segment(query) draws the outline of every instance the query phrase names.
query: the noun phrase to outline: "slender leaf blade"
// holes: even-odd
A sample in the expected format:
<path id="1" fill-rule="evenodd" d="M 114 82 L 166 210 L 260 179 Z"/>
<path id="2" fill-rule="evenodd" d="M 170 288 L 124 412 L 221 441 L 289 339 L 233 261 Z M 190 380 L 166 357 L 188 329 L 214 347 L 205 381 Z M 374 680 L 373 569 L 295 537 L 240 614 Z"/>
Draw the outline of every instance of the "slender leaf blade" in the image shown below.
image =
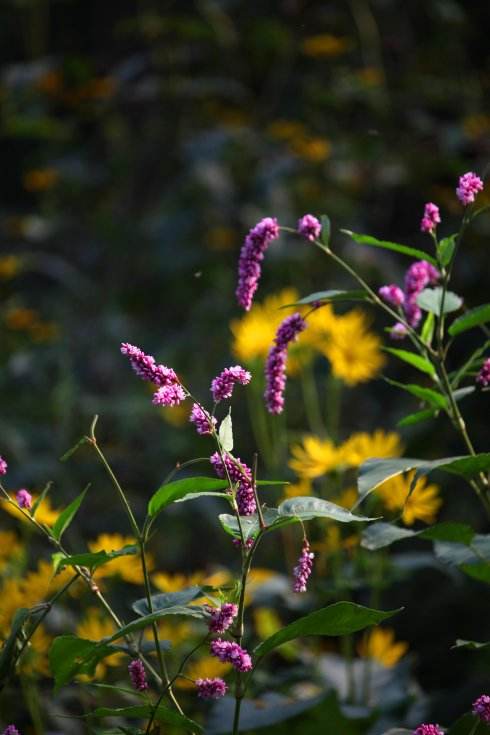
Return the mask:
<path id="1" fill-rule="evenodd" d="M 405 384 L 385 377 L 386 382 L 407 392 L 432 406 L 437 409 L 444 409 L 446 406 L 446 400 L 445 396 L 435 390 L 414 384 Z"/>
<path id="2" fill-rule="evenodd" d="M 404 427 L 414 425 L 437 417 L 438 412 L 432 409 L 425 409 L 410 414 L 404 417 L 397 422 L 397 427 Z"/>
<path id="3" fill-rule="evenodd" d="M 449 334 L 453 337 L 468 330 L 486 323 L 490 321 L 490 304 L 484 304 L 465 313 L 454 321 L 448 329 Z"/>
<path id="4" fill-rule="evenodd" d="M 345 234 L 359 244 L 367 245 L 389 250 L 403 254 L 413 258 L 425 260 L 437 266 L 437 261 L 429 254 L 424 251 L 401 244 L 388 241 L 380 240 L 372 236 L 357 233 L 347 230 L 340 230 Z"/>
<path id="5" fill-rule="evenodd" d="M 162 485 L 154 494 L 151 498 L 148 504 L 148 516 L 154 517 L 170 504 L 191 494 L 222 490 L 228 487 L 227 481 L 223 479 L 206 477 L 190 477 Z"/>
<path id="6" fill-rule="evenodd" d="M 82 503 L 89 487 L 88 485 L 82 492 L 60 515 L 57 519 L 52 528 L 52 534 L 56 540 L 60 541 L 63 534 L 72 522 Z"/>
<path id="7" fill-rule="evenodd" d="M 435 368 L 428 360 L 417 354 L 409 351 L 387 347 L 383 350 L 397 357 L 401 360 L 409 364 L 424 373 L 432 377 L 435 375 Z"/>

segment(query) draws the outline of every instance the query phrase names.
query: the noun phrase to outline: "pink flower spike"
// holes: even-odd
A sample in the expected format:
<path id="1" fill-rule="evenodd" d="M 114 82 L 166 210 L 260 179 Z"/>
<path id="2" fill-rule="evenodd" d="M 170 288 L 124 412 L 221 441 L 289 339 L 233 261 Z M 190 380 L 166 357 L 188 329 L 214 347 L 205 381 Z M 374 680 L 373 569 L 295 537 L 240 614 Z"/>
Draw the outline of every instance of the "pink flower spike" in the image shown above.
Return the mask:
<path id="1" fill-rule="evenodd" d="M 25 489 L 20 489 L 16 494 L 16 500 L 20 508 L 29 510 L 32 506 L 32 497 L 30 493 Z"/>
<path id="2" fill-rule="evenodd" d="M 483 190 L 484 186 L 482 179 L 473 172 L 468 172 L 459 178 L 459 184 L 456 190 L 457 197 L 464 206 L 466 206 L 474 202 L 478 192 Z"/>
<path id="3" fill-rule="evenodd" d="M 220 639 L 211 641 L 210 648 L 211 655 L 216 656 L 222 663 L 231 663 L 236 670 L 242 672 L 250 671 L 252 668 L 252 660 L 249 653 L 237 643 L 228 641 L 224 641 Z"/>
<path id="4" fill-rule="evenodd" d="M 387 303 L 392 305 L 396 307 L 403 305 L 405 298 L 404 292 L 401 288 L 394 284 L 391 284 L 380 287 L 378 291 L 379 296 Z"/>
<path id="5" fill-rule="evenodd" d="M 0 456 L 0 475 L 5 475 L 7 472 L 8 466 L 6 461 Z"/>
<path id="6" fill-rule="evenodd" d="M 178 382 L 170 385 L 160 387 L 155 393 L 152 401 L 154 405 L 169 407 L 177 406 L 188 397 L 183 387 Z"/>
<path id="7" fill-rule="evenodd" d="M 490 385 L 490 358 L 487 358 L 484 362 L 476 379 L 476 382 L 482 386 L 482 387 L 486 387 Z"/>
<path id="8" fill-rule="evenodd" d="M 235 384 L 247 385 L 251 380 L 251 373 L 247 371 L 239 365 L 233 367 L 225 368 L 217 377 L 213 379 L 211 386 L 212 395 L 215 402 L 219 402 L 225 399 L 231 398 Z"/>
<path id="9" fill-rule="evenodd" d="M 3 735 L 21 735 L 15 725 L 11 724 L 6 727 L 6 728 L 3 733 Z"/>
<path id="10" fill-rule="evenodd" d="M 289 344 L 295 341 L 300 333 L 307 327 L 306 322 L 298 312 L 285 318 L 280 325 L 275 336 L 274 343 L 270 348 L 265 367 L 266 385 L 264 396 L 267 409 L 270 414 L 281 414 L 284 407 L 284 392 L 286 385 L 286 368 Z"/>
<path id="11" fill-rule="evenodd" d="M 210 615 L 209 628 L 210 632 L 221 634 L 225 632 L 233 623 L 234 618 L 238 615 L 238 605 L 231 603 L 225 603 L 219 608 L 214 608 L 208 605 L 206 608 Z"/>
<path id="12" fill-rule="evenodd" d="M 473 714 L 479 718 L 480 720 L 488 725 L 490 724 L 490 695 L 481 695 L 478 699 L 473 702 L 472 709 Z"/>
<path id="13" fill-rule="evenodd" d="M 217 422 L 216 418 L 213 417 L 198 404 L 194 403 L 188 420 L 195 425 L 198 435 L 208 435 L 212 434 L 212 429 L 216 426 Z"/>
<path id="14" fill-rule="evenodd" d="M 146 691 L 149 687 L 146 676 L 146 672 L 143 664 L 140 659 L 135 659 L 130 662 L 128 666 L 128 670 L 132 686 L 138 691 Z"/>
<path id="15" fill-rule="evenodd" d="M 228 688 L 225 682 L 221 678 L 217 677 L 216 678 L 196 679 L 195 683 L 198 691 L 198 697 L 205 700 L 215 700 L 224 697 Z"/>
<path id="16" fill-rule="evenodd" d="M 310 214 L 306 214 L 297 222 L 297 230 L 300 235 L 312 242 L 318 239 L 322 229 L 320 221 L 317 218 Z"/>
<path id="17" fill-rule="evenodd" d="M 309 542 L 305 538 L 303 545 L 300 557 L 299 557 L 297 566 L 294 567 L 293 574 L 294 578 L 293 591 L 297 593 L 302 592 L 306 592 L 307 588 L 307 582 L 312 572 L 314 555 L 310 550 Z"/>
<path id="18" fill-rule="evenodd" d="M 440 727 L 439 725 L 435 724 L 421 724 L 414 730 L 413 735 L 444 735 L 444 731 Z"/>
<path id="19" fill-rule="evenodd" d="M 435 230 L 437 226 L 441 221 L 440 214 L 438 206 L 431 202 L 425 204 L 424 214 L 420 226 L 421 231 L 427 233 L 431 233 Z"/>

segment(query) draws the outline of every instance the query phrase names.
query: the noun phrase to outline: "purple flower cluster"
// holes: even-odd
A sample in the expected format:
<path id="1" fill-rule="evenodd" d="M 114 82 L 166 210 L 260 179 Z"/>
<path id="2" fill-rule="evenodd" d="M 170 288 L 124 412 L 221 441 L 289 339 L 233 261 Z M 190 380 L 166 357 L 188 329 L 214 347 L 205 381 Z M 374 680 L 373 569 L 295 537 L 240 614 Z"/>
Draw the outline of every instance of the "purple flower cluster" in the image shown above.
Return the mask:
<path id="1" fill-rule="evenodd" d="M 247 539 L 246 539 L 245 543 L 243 546 L 241 538 L 233 538 L 232 541 L 233 545 L 239 548 L 245 547 L 246 549 L 250 549 L 254 546 L 255 540 L 255 539 L 251 537 Z"/>
<path id="2" fill-rule="evenodd" d="M 405 294 L 401 288 L 394 284 L 391 284 L 380 287 L 378 291 L 379 296 L 387 303 L 393 306 L 398 307 L 403 305 L 405 300 Z"/>
<path id="3" fill-rule="evenodd" d="M 473 702 L 472 709 L 473 714 L 486 724 L 490 724 L 490 695 L 481 695 L 478 699 Z"/>
<path id="4" fill-rule="evenodd" d="M 190 414 L 189 421 L 195 425 L 197 433 L 200 435 L 210 435 L 217 422 L 216 418 L 211 416 L 209 413 L 198 404 L 194 403 Z"/>
<path id="5" fill-rule="evenodd" d="M 7 726 L 2 735 L 20 735 L 20 733 L 16 727 L 12 724 L 11 724 Z"/>
<path id="6" fill-rule="evenodd" d="M 5 475 L 7 472 L 8 466 L 6 461 L 0 456 L 0 475 Z"/>
<path id="7" fill-rule="evenodd" d="M 264 258 L 265 252 L 271 242 L 279 237 L 280 228 L 276 219 L 268 217 L 263 219 L 252 228 L 247 235 L 240 253 L 239 262 L 238 284 L 236 294 L 238 302 L 246 311 L 250 310 L 255 292 L 256 292 L 261 274 L 261 263 Z"/>
<path id="8" fill-rule="evenodd" d="M 202 679 L 196 679 L 195 683 L 198 691 L 198 697 L 205 700 L 218 699 L 225 696 L 228 687 L 224 681 L 220 678 L 210 678 Z"/>
<path id="9" fill-rule="evenodd" d="M 294 568 L 293 573 L 294 578 L 293 589 L 294 592 L 306 592 L 307 588 L 307 582 L 312 572 L 314 555 L 310 550 L 309 542 L 305 538 L 301 553 L 297 564 Z"/>
<path id="10" fill-rule="evenodd" d="M 320 221 L 317 218 L 310 214 L 306 214 L 297 222 L 297 230 L 300 235 L 312 242 L 319 238 L 322 229 Z"/>
<path id="11" fill-rule="evenodd" d="M 428 233 L 432 233 L 436 229 L 437 225 L 441 222 L 439 207 L 433 203 L 431 202 L 425 204 L 424 214 L 420 224 L 420 228 L 422 232 Z"/>
<path id="12" fill-rule="evenodd" d="M 139 691 L 143 691 L 148 689 L 148 684 L 146 676 L 146 672 L 143 664 L 140 659 L 133 659 L 128 666 L 129 674 L 133 688 Z"/>
<path id="13" fill-rule="evenodd" d="M 298 312 L 285 318 L 280 325 L 275 336 L 274 343 L 270 349 L 267 360 L 265 369 L 266 381 L 266 388 L 264 396 L 268 411 L 272 414 L 279 414 L 283 411 L 284 405 L 284 391 L 286 384 L 286 369 L 288 345 L 293 341 L 295 341 L 300 332 L 306 328 L 306 322 Z"/>
<path id="14" fill-rule="evenodd" d="M 422 312 L 416 301 L 418 296 L 424 289 L 428 285 L 432 285 L 436 283 L 440 276 L 439 272 L 433 265 L 424 260 L 413 263 L 406 272 L 405 279 L 405 296 L 404 309 L 407 321 L 412 327 L 418 326 L 422 316 Z"/>
<path id="15" fill-rule="evenodd" d="M 142 350 L 135 346 L 125 343 L 121 343 L 121 353 L 129 358 L 131 366 L 136 374 L 143 380 L 153 383 L 158 388 L 153 397 L 153 401 L 154 405 L 173 406 L 179 405 L 187 396 L 174 370 L 161 364 L 157 364 L 154 357 L 145 354 Z"/>
<path id="16" fill-rule="evenodd" d="M 30 493 L 25 489 L 20 489 L 16 494 L 16 500 L 19 507 L 25 509 L 30 509 L 32 505 L 32 497 Z"/>
<path id="17" fill-rule="evenodd" d="M 224 641 L 218 638 L 210 643 L 210 653 L 224 663 L 231 663 L 236 670 L 242 672 L 246 672 L 252 670 L 252 661 L 249 653 L 236 642 Z"/>
<path id="18" fill-rule="evenodd" d="M 210 458 L 210 462 L 219 478 L 229 477 L 232 483 L 237 485 L 236 498 L 239 514 L 244 516 L 253 514 L 256 510 L 256 505 L 255 496 L 252 483 L 252 473 L 249 467 L 240 460 L 227 453 L 224 454 L 224 464 L 219 453 L 215 452 Z"/>
<path id="19" fill-rule="evenodd" d="M 238 613 L 238 605 L 231 603 L 225 603 L 219 608 L 213 608 L 207 605 L 207 611 L 210 613 L 209 630 L 214 633 L 223 634 L 232 624 L 234 619 Z"/>
<path id="20" fill-rule="evenodd" d="M 220 402 L 221 400 L 231 398 L 235 384 L 247 385 L 251 379 L 251 374 L 239 365 L 227 368 L 226 368 L 216 377 L 213 380 L 211 384 L 211 389 L 213 396 L 214 402 Z"/>
<path id="21" fill-rule="evenodd" d="M 444 733 L 440 726 L 436 724 L 421 724 L 414 730 L 413 735 L 444 735 Z"/>
<path id="22" fill-rule="evenodd" d="M 484 362 L 480 370 L 476 380 L 482 387 L 486 387 L 490 385 L 490 358 L 487 358 Z"/>
<path id="23" fill-rule="evenodd" d="M 404 339 L 407 333 L 407 328 L 401 322 L 397 322 L 390 331 L 390 338 L 395 340 L 399 340 Z"/>
<path id="24" fill-rule="evenodd" d="M 484 186 L 482 179 L 473 172 L 468 172 L 459 178 L 459 184 L 456 190 L 457 197 L 464 206 L 473 203 L 478 192 L 483 190 Z"/>

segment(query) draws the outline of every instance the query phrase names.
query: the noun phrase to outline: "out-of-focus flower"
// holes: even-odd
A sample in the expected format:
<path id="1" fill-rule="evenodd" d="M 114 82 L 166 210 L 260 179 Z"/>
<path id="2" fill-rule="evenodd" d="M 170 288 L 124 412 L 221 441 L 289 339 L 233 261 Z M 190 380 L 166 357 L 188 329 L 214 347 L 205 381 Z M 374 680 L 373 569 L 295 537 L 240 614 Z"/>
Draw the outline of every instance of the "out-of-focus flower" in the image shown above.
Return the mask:
<path id="1" fill-rule="evenodd" d="M 194 586 L 204 585 L 208 586 L 217 587 L 228 584 L 230 580 L 230 573 L 226 570 L 221 570 L 211 574 L 202 571 L 198 571 L 191 574 L 171 574 L 164 572 L 156 572 L 152 577 L 153 584 L 162 592 L 176 592 Z"/>
<path id="2" fill-rule="evenodd" d="M 380 287 L 378 291 L 379 296 L 387 303 L 392 305 L 396 307 L 403 305 L 405 298 L 404 292 L 401 288 L 394 284 L 391 284 Z"/>
<path id="3" fill-rule="evenodd" d="M 440 727 L 439 725 L 435 724 L 421 724 L 414 730 L 413 735 L 444 735 L 444 731 Z"/>
<path id="4" fill-rule="evenodd" d="M 0 280 L 8 280 L 14 277 L 21 271 L 23 266 L 23 262 L 21 258 L 17 256 L 13 255 L 9 255 L 0 257 Z"/>
<path id="5" fill-rule="evenodd" d="M 231 663 L 223 663 L 212 656 L 205 656 L 199 659 L 191 661 L 186 669 L 185 673 L 188 678 L 184 679 L 180 678 L 176 680 L 176 686 L 181 689 L 192 689 L 194 686 L 193 682 L 187 680 L 189 679 L 193 680 L 208 678 L 222 677 L 231 670 Z"/>
<path id="6" fill-rule="evenodd" d="M 324 354 L 330 362 L 333 375 L 337 377 L 350 386 L 369 381 L 377 376 L 385 363 L 385 357 L 381 350 L 382 344 L 380 338 L 368 329 L 368 319 L 362 311 L 355 309 L 344 315 L 335 318 L 329 337 L 322 350 Z"/>
<path id="7" fill-rule="evenodd" d="M 427 233 L 431 233 L 435 230 L 437 226 L 441 221 L 439 207 L 433 203 L 431 202 L 425 204 L 424 214 L 421 222 L 420 227 L 421 231 Z"/>
<path id="8" fill-rule="evenodd" d="M 459 183 L 456 192 L 458 198 L 463 205 L 466 206 L 474 202 L 477 194 L 484 189 L 484 185 L 482 179 L 473 172 L 468 172 L 459 178 Z"/>
<path id="9" fill-rule="evenodd" d="M 290 460 L 289 465 L 300 478 L 314 479 L 334 470 L 342 463 L 342 456 L 331 440 L 324 439 L 312 435 L 304 437 L 302 445 L 294 444 L 291 448 L 292 459 Z"/>
<path id="10" fill-rule="evenodd" d="M 404 324 L 397 322 L 392 328 L 389 335 L 391 339 L 398 340 L 404 339 L 406 336 L 408 331 Z"/>
<path id="11" fill-rule="evenodd" d="M 346 509 L 350 509 L 354 506 L 358 499 L 358 495 L 356 487 L 348 487 L 341 492 L 340 495 L 334 498 L 334 502 L 338 505 Z"/>
<path id="12" fill-rule="evenodd" d="M 7 473 L 8 465 L 6 461 L 0 456 L 0 476 L 3 475 L 5 475 Z"/>
<path id="13" fill-rule="evenodd" d="M 29 330 L 32 326 L 38 322 L 38 312 L 33 309 L 22 307 L 16 307 L 8 310 L 5 316 L 5 323 L 8 328 L 15 331 L 22 331 Z"/>
<path id="14" fill-rule="evenodd" d="M 320 221 L 314 216 L 310 214 L 306 214 L 297 222 L 297 230 L 300 235 L 311 242 L 319 238 L 322 229 Z"/>
<path id="15" fill-rule="evenodd" d="M 141 563 L 139 555 L 123 555 L 115 558 L 98 568 L 94 575 L 95 579 L 101 579 L 114 576 L 118 576 L 125 581 L 134 584 L 143 584 L 144 578 Z M 96 539 L 88 543 L 89 551 L 94 552 L 103 550 L 108 551 L 118 550 L 128 545 L 134 545 L 138 542 L 132 537 L 124 536 L 116 533 L 112 534 L 104 533 L 99 535 Z M 147 554 L 147 564 L 150 571 L 154 566 L 154 561 L 151 554 Z"/>
<path id="16" fill-rule="evenodd" d="M 260 640 L 265 640 L 283 628 L 283 623 L 278 614 L 273 608 L 265 607 L 258 607 L 253 610 L 253 616 L 256 633 Z M 286 658 L 291 659 L 295 657 L 298 649 L 297 643 L 291 641 L 280 646 L 276 651 Z"/>
<path id="17" fill-rule="evenodd" d="M 38 192 L 47 191 L 55 186 L 59 179 L 59 171 L 53 168 L 45 168 L 43 169 L 36 169 L 29 171 L 24 175 L 23 180 L 24 187 L 27 191 Z"/>
<path id="18" fill-rule="evenodd" d="M 164 618 L 158 625 L 158 636 L 161 641 L 167 640 L 171 642 L 173 646 L 177 646 L 189 640 L 193 634 L 193 625 L 186 620 L 184 621 L 171 618 L 175 616 L 168 616 L 166 620 Z M 152 631 L 149 627 L 145 632 L 145 638 L 152 641 L 154 640 Z"/>
<path id="19" fill-rule="evenodd" d="M 3 735 L 21 735 L 21 734 L 14 724 L 9 724 L 6 728 L 3 733 Z"/>
<path id="20" fill-rule="evenodd" d="M 162 416 L 169 425 L 180 428 L 186 426 L 189 418 L 188 406 L 184 404 L 180 404 L 179 406 L 169 407 L 163 407 L 159 410 Z"/>
<path id="21" fill-rule="evenodd" d="M 0 531 L 0 573 L 2 573 L 6 566 L 12 561 L 14 561 L 22 555 L 24 546 L 20 542 L 16 534 L 12 531 Z"/>
<path id="22" fill-rule="evenodd" d="M 133 659 L 128 666 L 128 670 L 132 686 L 138 691 L 146 691 L 149 687 L 146 676 L 146 672 L 143 664 L 140 659 Z"/>
<path id="23" fill-rule="evenodd" d="M 249 653 L 237 643 L 218 638 L 210 642 L 210 649 L 211 655 L 216 656 L 222 663 L 231 663 L 234 668 L 240 672 L 246 672 L 252 670 L 252 660 Z"/>
<path id="24" fill-rule="evenodd" d="M 376 491 L 384 504 L 391 511 L 402 511 L 403 522 L 407 525 L 413 525 L 415 521 L 420 520 L 428 524 L 434 523 L 438 512 L 442 504 L 442 500 L 439 496 L 439 487 L 434 484 L 429 484 L 424 476 L 418 479 L 412 492 L 409 497 L 410 488 L 416 472 L 413 470 L 403 475 L 398 475 L 384 482 Z"/>
<path id="25" fill-rule="evenodd" d="M 16 500 L 19 508 L 29 510 L 32 506 L 32 495 L 25 489 L 20 489 L 16 494 Z"/>
<path id="26" fill-rule="evenodd" d="M 195 683 L 198 691 L 198 697 L 207 700 L 215 700 L 225 696 L 228 687 L 224 681 L 220 678 L 195 679 Z"/>
<path id="27" fill-rule="evenodd" d="M 490 358 L 487 358 L 484 362 L 477 376 L 476 380 L 482 387 L 486 387 L 490 385 Z"/>
<path id="28" fill-rule="evenodd" d="M 311 479 L 306 477 L 302 477 L 296 482 L 289 485 L 284 485 L 284 499 L 296 497 L 301 497 L 311 495 L 313 491 Z"/>
<path id="29" fill-rule="evenodd" d="M 238 283 L 236 294 L 239 305 L 247 311 L 251 308 L 254 295 L 258 287 L 261 271 L 261 263 L 264 259 L 265 253 L 271 242 L 279 237 L 280 231 L 276 218 L 265 217 L 251 229 L 246 237 L 240 253 L 238 271 Z"/>
<path id="30" fill-rule="evenodd" d="M 246 385 L 251 382 L 252 374 L 239 365 L 226 368 L 217 376 L 212 381 L 211 390 L 215 403 L 232 397 L 233 389 L 236 384 Z"/>
<path id="31" fill-rule="evenodd" d="M 311 36 L 304 39 L 302 43 L 302 50 L 305 55 L 314 58 L 332 58 L 346 53 L 352 46 L 352 42 L 349 38 L 341 36 L 336 36 L 328 33 L 324 33 Z"/>
<path id="32" fill-rule="evenodd" d="M 472 709 L 473 714 L 479 718 L 483 723 L 490 724 L 490 695 L 481 695 L 478 699 L 473 702 Z"/>
<path id="33" fill-rule="evenodd" d="M 279 326 L 272 346 L 267 357 L 265 372 L 266 380 L 266 387 L 264 395 L 267 409 L 271 414 L 278 414 L 283 411 L 284 403 L 284 392 L 286 384 L 286 367 L 289 344 L 295 341 L 300 333 L 306 328 L 306 323 L 299 313 L 294 313 L 283 320 Z"/>
<path id="34" fill-rule="evenodd" d="M 339 447 L 339 451 L 345 464 L 354 467 L 359 467 L 365 460 L 373 458 L 380 458 L 397 457 L 401 455 L 403 451 L 400 435 L 395 432 L 386 432 L 381 429 L 379 429 L 370 434 L 366 432 L 358 432 L 354 433 Z"/>
<path id="35" fill-rule="evenodd" d="M 473 114 L 463 118 L 463 128 L 466 136 L 472 139 L 476 139 L 487 136 L 490 131 L 490 115 L 484 114 Z"/>
<path id="36" fill-rule="evenodd" d="M 261 303 L 255 303 L 250 310 L 241 319 L 233 320 L 230 325 L 234 340 L 232 346 L 232 351 L 237 358 L 246 363 L 250 363 L 256 360 L 265 360 L 276 333 L 277 329 L 284 318 L 284 311 L 281 307 L 294 303 L 299 299 L 299 294 L 295 289 L 287 288 L 276 294 L 269 296 Z M 288 373 L 297 372 L 298 363 L 295 359 L 296 348 L 292 345 L 291 352 L 291 361 L 288 360 Z"/>
<path id="37" fill-rule="evenodd" d="M 206 234 L 206 243 L 210 250 L 221 251 L 231 250 L 234 246 L 236 238 L 235 230 L 229 227 L 223 226 L 210 227 Z"/>
<path id="38" fill-rule="evenodd" d="M 300 556 L 296 565 L 293 570 L 293 591 L 297 593 L 302 592 L 306 592 L 307 588 L 307 583 L 313 568 L 314 553 L 310 549 L 309 541 L 305 538 L 304 540 Z"/>
<path id="39" fill-rule="evenodd" d="M 366 634 L 358 647 L 359 653 L 363 658 L 369 658 L 374 660 L 384 666 L 389 668 L 395 666 L 408 650 L 408 643 L 401 641 L 395 641 L 395 634 L 394 630 L 387 628 L 376 627 Z"/>
<path id="40" fill-rule="evenodd" d="M 325 138 L 318 136 L 309 135 L 291 140 L 289 144 L 292 152 L 301 159 L 314 163 L 320 163 L 328 159 L 331 154 L 331 143 Z"/>
<path id="41" fill-rule="evenodd" d="M 36 519 L 39 523 L 51 526 L 54 524 L 62 511 L 51 507 L 51 503 L 49 497 L 45 497 L 37 508 L 34 515 Z M 19 510 L 16 506 L 6 502 L 2 499 L 0 499 L 3 509 L 16 518 L 24 522 L 28 523 L 29 521 Z M 33 507 L 38 499 L 38 494 L 33 493 L 31 497 Z"/>

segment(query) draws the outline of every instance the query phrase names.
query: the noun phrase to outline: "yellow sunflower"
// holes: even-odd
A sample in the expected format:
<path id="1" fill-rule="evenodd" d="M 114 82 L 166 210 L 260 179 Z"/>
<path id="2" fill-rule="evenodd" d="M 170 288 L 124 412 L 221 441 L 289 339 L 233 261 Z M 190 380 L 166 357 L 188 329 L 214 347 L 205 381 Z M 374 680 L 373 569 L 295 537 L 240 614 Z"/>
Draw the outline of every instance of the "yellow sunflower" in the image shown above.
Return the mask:
<path id="1" fill-rule="evenodd" d="M 401 641 L 395 642 L 395 634 L 393 629 L 377 627 L 366 633 L 358 648 L 359 654 L 364 658 L 369 658 L 374 660 L 386 667 L 394 667 L 398 662 L 406 653 L 408 649 L 408 643 Z"/>
<path id="2" fill-rule="evenodd" d="M 368 329 L 369 322 L 365 314 L 357 308 L 344 315 L 336 317 L 331 329 L 329 337 L 321 351 L 330 362 L 333 375 L 340 379 L 349 386 L 354 386 L 360 383 L 366 382 L 376 377 L 387 360 L 381 350 L 382 342 L 379 337 Z"/>
<path id="3" fill-rule="evenodd" d="M 94 575 L 95 579 L 100 579 L 115 576 L 119 576 L 125 581 L 134 584 L 142 584 L 144 579 L 140 556 L 138 555 L 129 555 L 117 557 L 97 569 Z M 125 536 L 116 533 L 112 534 L 103 533 L 94 540 L 88 543 L 89 551 L 94 552 L 103 550 L 108 551 L 118 550 L 128 545 L 135 545 L 136 541 L 133 537 Z M 153 569 L 154 563 L 153 557 L 147 553 L 146 557 L 149 570 Z"/>
<path id="4" fill-rule="evenodd" d="M 342 457 L 338 449 L 330 439 L 322 439 L 313 435 L 309 435 L 304 437 L 302 445 L 298 444 L 291 446 L 292 459 L 289 461 L 289 465 L 300 478 L 314 479 L 332 471 L 342 464 Z"/>
<path id="5" fill-rule="evenodd" d="M 434 484 L 429 484 L 425 477 L 419 478 L 411 495 L 407 497 L 416 471 L 412 470 L 404 475 L 400 474 L 384 482 L 376 491 L 384 504 L 391 511 L 402 511 L 402 520 L 407 525 L 413 525 L 415 521 L 420 520 L 428 524 L 433 523 L 442 504 L 442 500 L 439 496 L 439 487 Z"/>
<path id="6" fill-rule="evenodd" d="M 365 460 L 373 458 L 382 458 L 397 457 L 402 454 L 403 448 L 399 434 L 395 432 L 386 432 L 381 429 L 377 429 L 371 434 L 364 432 L 357 432 L 351 435 L 338 449 L 341 454 L 344 462 L 351 467 L 359 467 Z"/>

